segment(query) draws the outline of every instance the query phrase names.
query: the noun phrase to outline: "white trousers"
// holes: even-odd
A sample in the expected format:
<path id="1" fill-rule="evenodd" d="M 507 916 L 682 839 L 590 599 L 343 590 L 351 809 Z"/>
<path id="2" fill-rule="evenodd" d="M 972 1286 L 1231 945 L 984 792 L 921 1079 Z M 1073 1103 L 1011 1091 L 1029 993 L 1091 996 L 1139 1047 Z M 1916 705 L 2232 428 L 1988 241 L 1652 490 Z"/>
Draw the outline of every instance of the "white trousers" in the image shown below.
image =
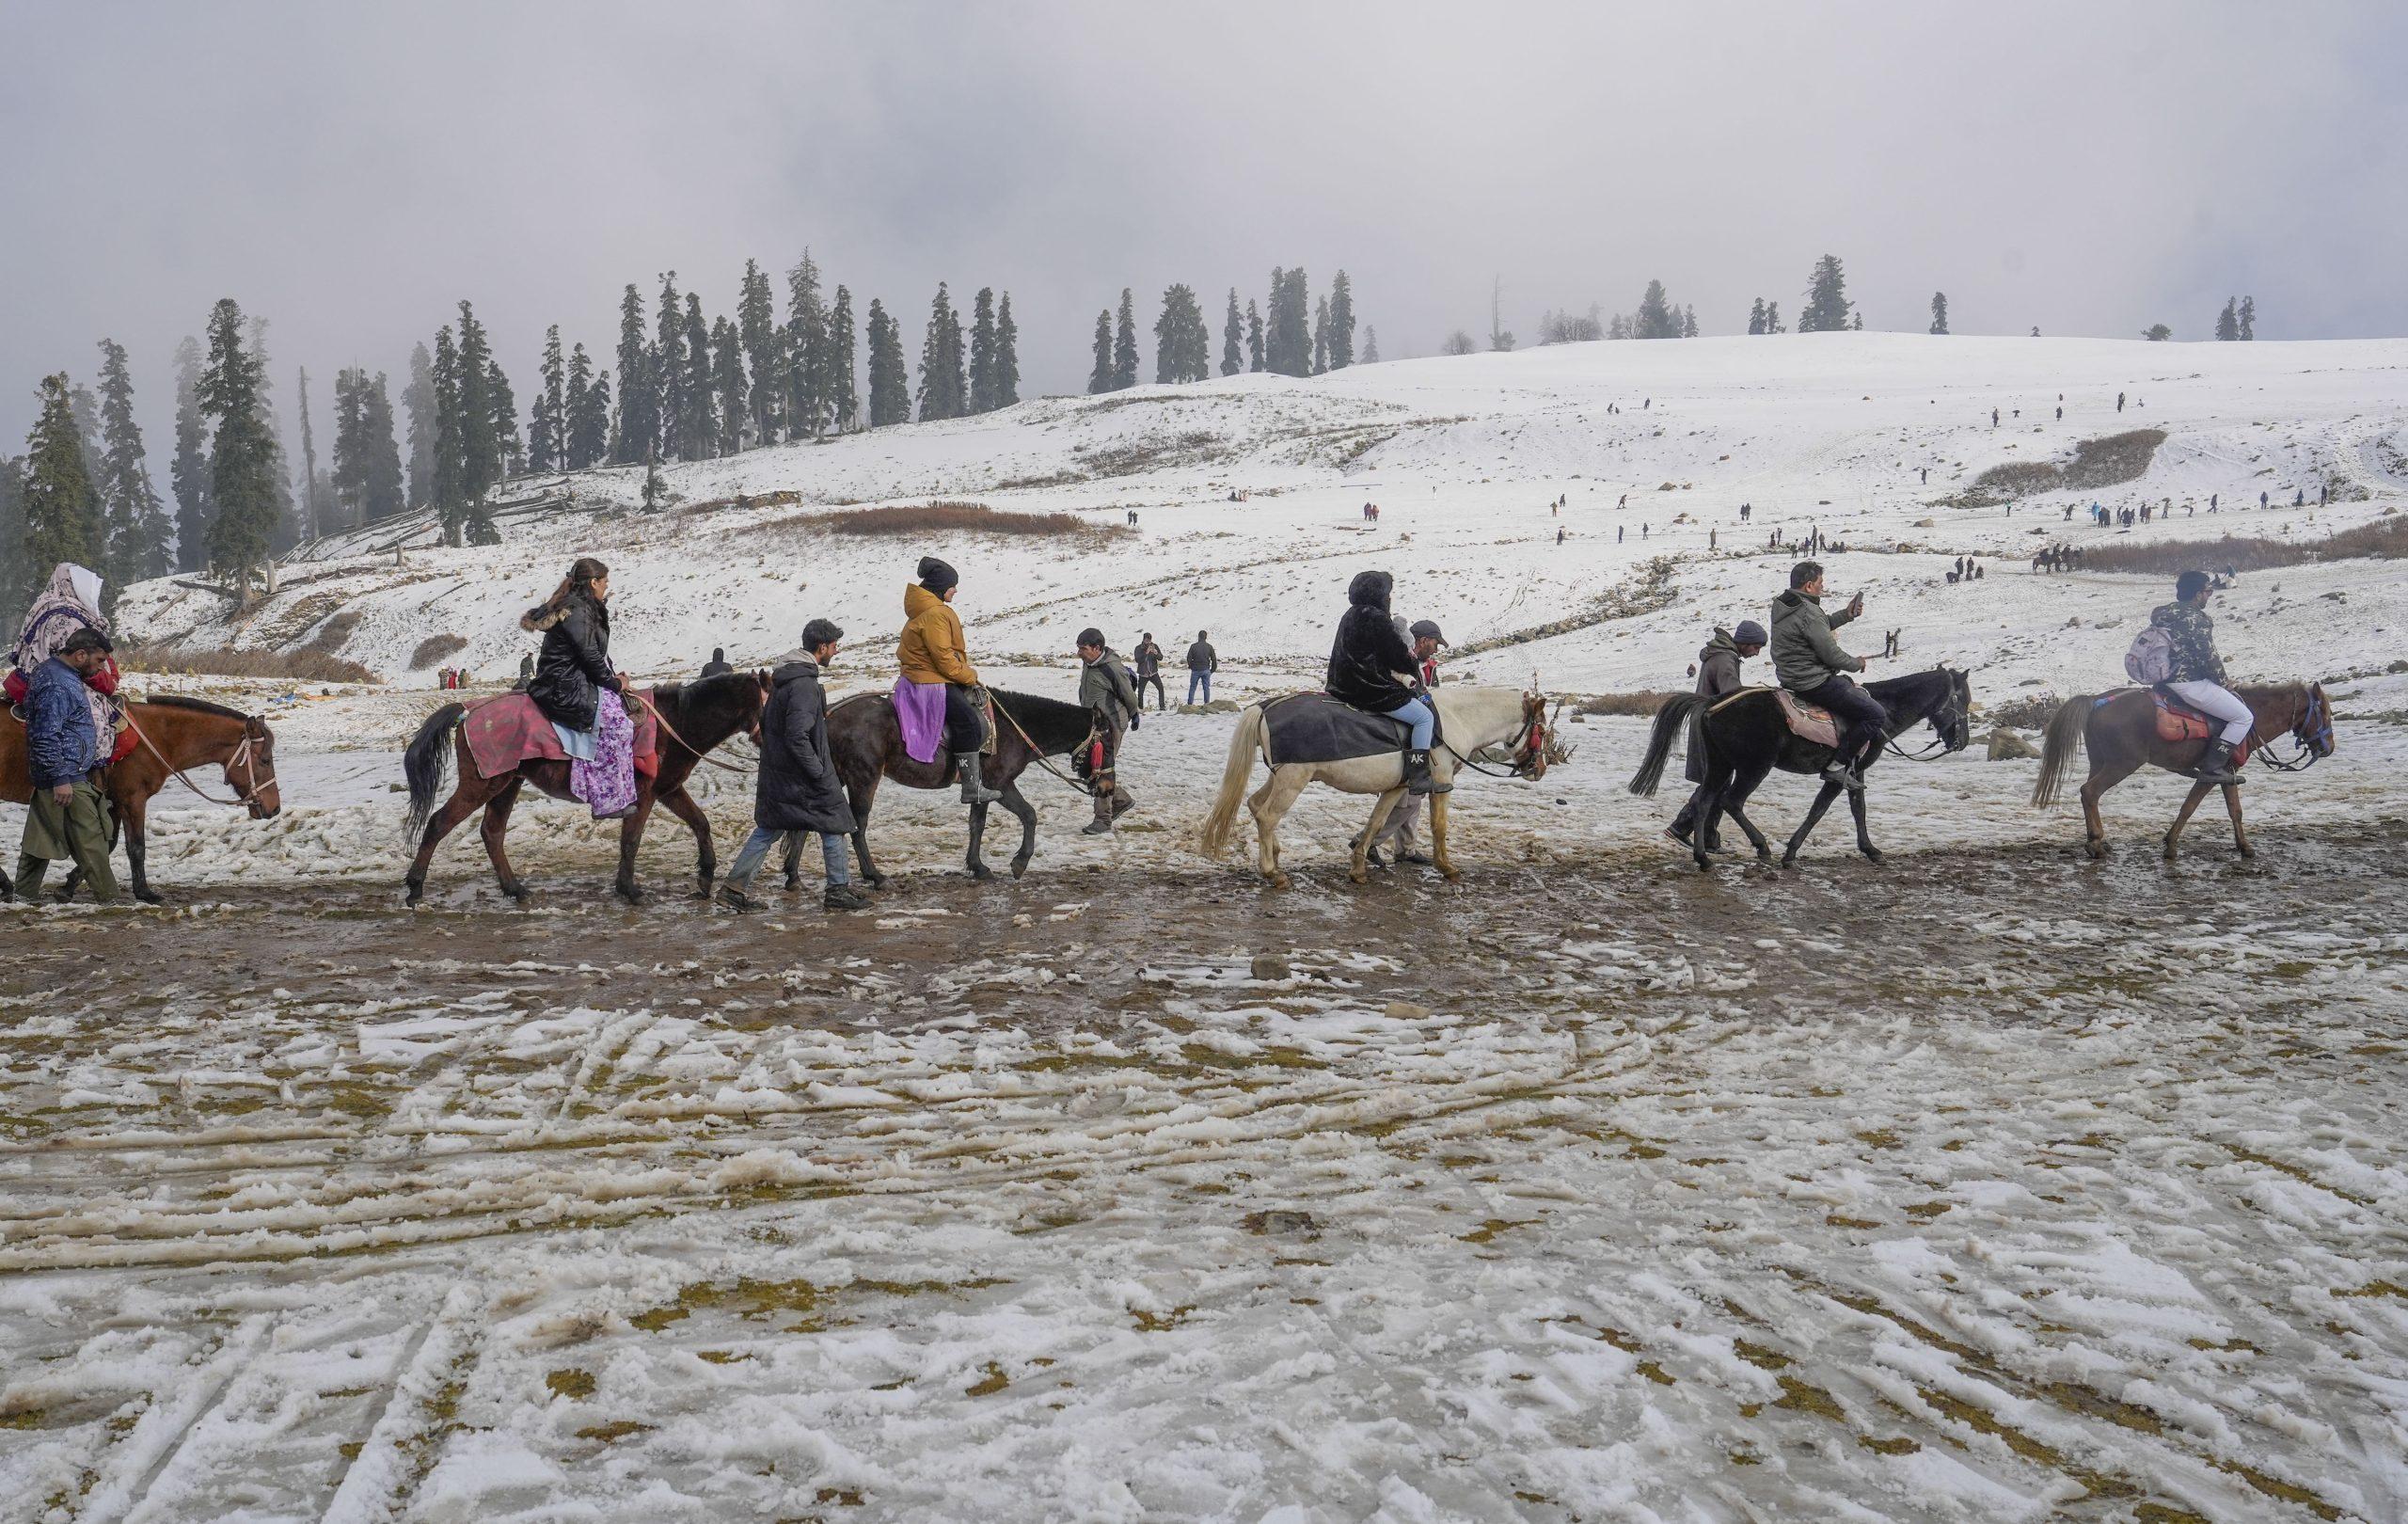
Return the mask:
<path id="1" fill-rule="evenodd" d="M 2221 685 L 2210 680 L 2167 683 L 2166 690 L 2190 706 L 2224 722 L 2219 738 L 2237 747 L 2247 738 L 2255 723 L 2254 713 L 2245 703 Z"/>

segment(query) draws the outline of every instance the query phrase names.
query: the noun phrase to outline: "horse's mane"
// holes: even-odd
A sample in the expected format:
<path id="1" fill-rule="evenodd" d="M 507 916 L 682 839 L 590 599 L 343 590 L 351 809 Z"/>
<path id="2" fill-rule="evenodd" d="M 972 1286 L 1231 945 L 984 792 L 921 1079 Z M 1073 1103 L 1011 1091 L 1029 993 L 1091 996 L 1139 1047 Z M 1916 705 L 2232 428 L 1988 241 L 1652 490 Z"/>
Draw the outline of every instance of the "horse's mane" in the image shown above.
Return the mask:
<path id="1" fill-rule="evenodd" d="M 1047 754 L 1057 754 L 1074 748 L 1089 735 L 1090 722 L 1088 711 L 1081 706 L 1039 695 L 992 689 L 990 692 L 1010 718 L 1001 722 L 1007 728 L 1016 721 Z"/>
<path id="2" fill-rule="evenodd" d="M 1950 670 L 1943 666 L 1937 666 L 1931 669 L 1867 681 L 1862 684 L 1865 689 L 1877 693 L 1905 691 L 1909 685 L 1921 685 L 1937 681 L 1945 685 L 1953 679 Z"/>
<path id="3" fill-rule="evenodd" d="M 244 712 L 212 701 L 182 695 L 146 695 L 142 702 L 150 706 L 181 709 L 206 714 L 247 723 L 251 717 Z"/>
<path id="4" fill-rule="evenodd" d="M 657 685 L 654 691 L 659 702 L 683 717 L 690 703 L 701 702 L 723 691 L 731 691 L 739 684 L 752 684 L 755 680 L 754 674 L 747 669 L 695 679 L 675 681 Z"/>

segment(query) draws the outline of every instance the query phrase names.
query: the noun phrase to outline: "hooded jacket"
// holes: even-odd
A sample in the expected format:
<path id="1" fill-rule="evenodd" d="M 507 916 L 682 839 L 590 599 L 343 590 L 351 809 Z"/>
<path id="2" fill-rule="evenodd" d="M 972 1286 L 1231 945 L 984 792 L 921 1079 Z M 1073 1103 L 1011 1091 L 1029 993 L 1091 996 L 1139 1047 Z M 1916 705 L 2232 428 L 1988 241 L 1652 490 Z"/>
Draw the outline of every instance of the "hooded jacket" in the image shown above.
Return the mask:
<path id="1" fill-rule="evenodd" d="M 34 670 L 24 708 L 25 725 L 24 749 L 32 786 L 39 790 L 80 782 L 106 758 L 90 722 L 85 679 L 60 657 L 51 656 Z"/>
<path id="2" fill-rule="evenodd" d="M 773 691 L 762 714 L 759 770 L 756 779 L 755 824 L 766 830 L 816 832 L 840 836 L 853 832 L 856 822 L 831 753 L 826 722 L 826 703 L 817 664 L 807 658 L 780 665 L 772 674 Z"/>
<path id="3" fill-rule="evenodd" d="M 1110 728 L 1117 731 L 1124 727 L 1129 718 L 1137 711 L 1138 697 L 1119 657 L 1107 647 L 1097 660 L 1083 663 L 1079 691 L 1079 704 L 1092 713 L 1100 713 Z"/>
<path id="4" fill-rule="evenodd" d="M 522 628 L 544 635 L 534 675 L 526 691 L 547 720 L 573 731 L 591 731 L 596 723 L 598 693 L 605 689 L 615 691 L 616 673 L 609 656 L 610 621 L 606 606 L 582 592 L 573 592 L 556 606 L 539 605 L 528 611 L 520 621 Z"/>
<path id="5" fill-rule="evenodd" d="M 1779 595 L 1771 603 L 1769 652 L 1779 685 L 1794 692 L 1808 693 L 1837 675 L 1863 671 L 1865 662 L 1844 650 L 1831 632 L 1855 617 L 1845 610 L 1836 615 L 1827 615 L 1818 599 L 1793 588 Z"/>
<path id="6" fill-rule="evenodd" d="M 981 680 L 967 658 L 964 631 L 958 614 L 947 601 L 916 583 L 906 586 L 903 598 L 906 622 L 898 644 L 897 657 L 903 677 L 917 684 L 951 684 L 967 687 L 981 686 Z"/>
<path id="7" fill-rule="evenodd" d="M 1708 698 L 1718 698 L 1742 688 L 1741 660 L 1734 636 L 1719 627 L 1716 627 L 1708 643 L 1700 650 L 1696 693 Z"/>
<path id="8" fill-rule="evenodd" d="M 1393 579 L 1386 572 L 1369 571 L 1358 574 L 1349 586 L 1350 607 L 1339 622 L 1325 680 L 1326 691 L 1354 707 L 1383 714 L 1394 711 L 1412 698 L 1412 691 L 1398 675 L 1418 670 L 1410 647 L 1395 629 L 1388 608 Z"/>

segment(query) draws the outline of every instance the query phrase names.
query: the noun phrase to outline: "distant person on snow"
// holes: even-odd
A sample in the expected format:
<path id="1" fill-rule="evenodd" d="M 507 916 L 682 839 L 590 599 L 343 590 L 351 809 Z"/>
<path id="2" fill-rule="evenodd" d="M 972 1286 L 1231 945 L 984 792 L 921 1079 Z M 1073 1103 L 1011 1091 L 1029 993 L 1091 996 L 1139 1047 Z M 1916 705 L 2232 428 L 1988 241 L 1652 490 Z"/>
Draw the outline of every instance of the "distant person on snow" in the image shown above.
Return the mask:
<path id="1" fill-rule="evenodd" d="M 1700 652 L 1695 692 L 1712 701 L 1737 691 L 1745 685 L 1741 662 L 1759 654 L 1766 643 L 1766 631 L 1756 621 L 1744 620 L 1730 633 L 1718 627 Z M 1704 804 L 1706 772 L 1703 737 L 1703 708 L 1692 717 L 1687 750 L 1686 777 L 1697 786 L 1666 831 L 1667 836 L 1686 847 L 1690 846 L 1694 830 Z M 1710 853 L 1725 853 L 1718 831 L 1709 836 L 1705 849 Z"/>
<path id="2" fill-rule="evenodd" d="M 1196 705 L 1199 689 L 1205 704 L 1212 702 L 1212 676 L 1217 670 L 1217 656 L 1208 638 L 1208 632 L 1199 629 L 1196 640 L 1187 650 L 1185 660 L 1190 675 L 1185 704 Z"/>
<path id="3" fill-rule="evenodd" d="M 2119 391 L 2116 404 L 2116 409 L 2119 415 L 2124 410 L 2126 398 L 2124 393 Z"/>
<path id="4" fill-rule="evenodd" d="M 983 714 L 984 683 L 968 659 L 962 625 L 952 606 L 959 576 L 949 564 L 935 556 L 924 556 L 916 566 L 917 581 L 904 589 L 905 624 L 896 653 L 901 675 L 894 691 L 899 718 L 908 705 L 915 725 L 942 724 L 943 741 L 959 776 L 961 802 L 974 805 L 993 802 L 1004 796 L 987 786 L 982 776 L 986 724 Z"/>
<path id="5" fill-rule="evenodd" d="M 705 678 L 729 674 L 734 671 L 733 666 L 726 660 L 723 648 L 715 647 L 709 659 L 701 668 L 700 676 Z"/>
<path id="6" fill-rule="evenodd" d="M 1399 721 L 1408 728 L 1402 771 L 1408 791 L 1423 796 L 1439 790 L 1431 776 L 1430 754 L 1436 724 L 1434 706 L 1427 694 L 1406 686 L 1404 675 L 1418 675 L 1418 665 L 1410 647 L 1393 627 L 1389 607 L 1394 579 L 1385 571 L 1365 571 L 1354 576 L 1348 589 L 1349 607 L 1338 625 L 1324 687 L 1335 698 L 1356 708 Z"/>
<path id="7" fill-rule="evenodd" d="M 1145 632 L 1133 653 L 1137 704 L 1141 709 L 1144 691 L 1150 685 L 1156 695 L 1158 713 L 1166 708 L 1166 700 L 1160 674 L 1163 651 L 1149 632 Z"/>
<path id="8" fill-rule="evenodd" d="M 1832 631 L 1857 618 L 1863 611 L 1861 593 L 1837 615 L 1827 615 L 1821 607 L 1825 568 L 1810 559 L 1791 567 L 1788 590 L 1778 595 L 1771 605 L 1771 654 L 1779 685 L 1811 704 L 1825 708 L 1846 727 L 1822 777 L 1856 792 L 1862 789 L 1861 767 L 1885 738 L 1887 713 L 1879 702 L 1846 675 L 1865 671 L 1867 659 L 1848 654 L 1837 642 Z"/>
<path id="9" fill-rule="evenodd" d="M 2205 783 L 2226 784 L 2242 781 L 2233 760 L 2237 750 L 2247 738 L 2256 722 L 2252 709 L 2226 687 L 2226 673 L 2213 644 L 2213 621 L 2205 607 L 2213 588 L 2209 574 L 2195 569 L 2183 572 L 2178 579 L 2176 600 L 2152 611 L 2150 627 L 2165 631 L 2171 647 L 2171 675 L 2162 686 L 2184 704 L 2222 722 L 2222 728 L 2189 775 Z"/>

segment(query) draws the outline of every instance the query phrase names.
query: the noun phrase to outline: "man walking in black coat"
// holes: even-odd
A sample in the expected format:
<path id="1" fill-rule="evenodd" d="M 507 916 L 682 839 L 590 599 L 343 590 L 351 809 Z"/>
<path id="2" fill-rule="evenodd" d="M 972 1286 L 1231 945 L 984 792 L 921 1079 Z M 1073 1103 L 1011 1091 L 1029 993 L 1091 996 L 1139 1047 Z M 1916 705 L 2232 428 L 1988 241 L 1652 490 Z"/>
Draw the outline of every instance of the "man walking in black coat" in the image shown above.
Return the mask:
<path id="1" fill-rule="evenodd" d="M 760 762 L 756 780 L 755 827 L 740 849 L 720 893 L 720 901 L 741 913 L 762 908 L 746 891 L 772 845 L 792 833 L 816 832 L 821 835 L 827 880 L 822 904 L 831 911 L 860 910 L 871 903 L 850 885 L 847 847 L 856 822 L 830 753 L 820 674 L 835 659 L 844 631 L 826 619 L 814 618 L 801 633 L 805 657 L 780 666 L 772 675 L 773 692 L 761 717 Z"/>

